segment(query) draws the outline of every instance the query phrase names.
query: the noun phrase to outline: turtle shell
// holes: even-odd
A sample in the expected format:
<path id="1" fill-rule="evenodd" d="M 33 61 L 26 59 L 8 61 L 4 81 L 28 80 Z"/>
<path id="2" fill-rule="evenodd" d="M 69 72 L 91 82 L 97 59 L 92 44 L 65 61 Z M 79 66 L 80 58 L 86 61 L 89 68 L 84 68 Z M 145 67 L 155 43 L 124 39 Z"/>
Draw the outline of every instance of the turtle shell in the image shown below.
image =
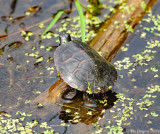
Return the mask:
<path id="1" fill-rule="evenodd" d="M 81 91 L 86 91 L 89 89 L 94 93 L 102 92 L 106 90 L 111 86 L 113 86 L 117 78 L 117 72 L 115 68 L 102 57 L 93 49 L 88 45 L 82 42 L 75 40 L 74 41 L 70 41 L 66 43 L 59 46 L 54 53 L 54 59 L 56 68 L 62 78 L 68 85 Z"/>

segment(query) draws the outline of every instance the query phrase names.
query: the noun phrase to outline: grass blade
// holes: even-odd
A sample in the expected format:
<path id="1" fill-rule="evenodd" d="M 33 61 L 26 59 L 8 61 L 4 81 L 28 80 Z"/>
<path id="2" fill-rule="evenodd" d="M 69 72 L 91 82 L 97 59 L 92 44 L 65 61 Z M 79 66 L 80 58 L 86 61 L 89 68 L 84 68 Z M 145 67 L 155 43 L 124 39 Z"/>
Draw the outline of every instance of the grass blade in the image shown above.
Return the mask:
<path id="1" fill-rule="evenodd" d="M 47 31 L 48 32 L 54 25 L 64 13 L 65 11 L 64 10 L 60 10 L 53 19 L 51 23 L 50 23 L 42 34 L 43 37 L 44 33 L 45 35 Z"/>
<path id="2" fill-rule="evenodd" d="M 75 3 L 80 17 L 81 33 L 82 37 L 82 42 L 85 42 L 85 20 L 81 6 L 81 3 L 80 5 L 79 0 L 75 0 Z"/>

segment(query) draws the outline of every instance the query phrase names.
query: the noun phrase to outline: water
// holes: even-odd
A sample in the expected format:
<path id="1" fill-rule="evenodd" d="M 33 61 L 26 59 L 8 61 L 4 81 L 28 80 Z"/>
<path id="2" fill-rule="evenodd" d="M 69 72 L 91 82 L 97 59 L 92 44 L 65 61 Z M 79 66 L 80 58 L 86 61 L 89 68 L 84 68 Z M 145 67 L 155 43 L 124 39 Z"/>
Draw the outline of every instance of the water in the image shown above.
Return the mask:
<path id="1" fill-rule="evenodd" d="M 155 27 L 156 23 L 143 21 L 135 29 L 134 33 L 127 39 L 122 48 L 112 62 L 118 70 L 119 77 L 111 92 L 108 92 L 107 95 L 97 99 L 104 103 L 99 103 L 97 108 L 91 107 L 91 108 L 84 105 L 83 96 L 81 92 L 75 100 L 69 103 L 62 100 L 58 105 L 51 102 L 45 106 L 35 105 L 30 105 L 30 101 L 34 100 L 37 96 L 50 87 L 54 82 L 58 80 L 52 57 L 55 49 L 58 44 L 56 41 L 59 37 L 54 37 L 51 39 L 41 39 L 39 35 L 45 30 L 38 27 L 38 24 L 46 22 L 45 25 L 49 23 L 53 14 L 54 14 L 60 9 L 70 9 L 70 4 L 66 1 L 54 1 L 48 0 L 44 2 L 38 1 L 11 1 L 6 1 L 5 4 L 0 4 L 0 14 L 1 18 L 0 23 L 0 34 L 9 36 L 0 40 L 0 76 L 0 111 L 2 116 L 6 112 L 12 115 L 12 117 L 5 117 L 6 121 L 17 118 L 19 122 L 19 126 L 17 129 L 21 130 L 20 126 L 32 126 L 25 123 L 29 122 L 33 124 L 33 132 L 41 132 L 47 130 L 63 133 L 90 133 L 97 132 L 106 133 L 110 131 L 113 133 L 115 129 L 120 132 L 122 129 L 124 133 L 134 133 L 143 132 L 148 133 L 155 132 L 159 133 L 159 113 L 160 109 L 159 104 L 160 101 L 158 97 L 160 89 L 159 86 L 159 67 L 160 69 L 159 60 L 159 31 L 155 29 L 154 33 L 144 30 L 144 27 Z M 159 2 L 152 8 L 152 16 L 148 16 L 146 14 L 145 18 L 152 18 L 154 14 L 158 21 L 159 8 L 160 2 Z M 30 41 L 27 41 L 27 34 L 21 37 L 21 30 L 32 31 L 33 35 L 29 37 Z M 73 5 L 73 11 L 70 15 L 65 14 L 64 18 L 69 17 L 71 18 L 77 15 L 75 7 Z M 28 17 L 25 13 L 32 7 L 37 7 L 41 7 L 34 11 Z M 55 28 L 61 27 L 61 23 L 58 23 L 52 30 L 52 32 L 58 33 Z M 67 28 L 72 30 L 73 35 L 75 30 L 70 24 Z M 152 48 L 146 48 L 151 44 L 158 44 Z M 109 11 L 102 10 L 102 13 L 109 14 Z M 13 42 L 19 42 L 20 45 L 13 45 Z M 18 111 L 26 112 L 26 114 L 21 113 L 15 114 Z M 36 61 L 42 57 L 44 58 L 39 62 Z M 46 51 L 51 45 L 53 47 L 48 51 Z M 106 106 L 104 100 L 109 100 Z M 10 126 L 8 124 L 8 130 L 12 130 Z M 101 20 L 105 19 L 102 14 Z M 116 6 L 112 2 L 111 6 Z M 46 122 L 51 128 L 47 127 Z M 8 19 L 12 16 L 12 20 Z M 144 52 L 146 50 L 152 52 Z M 116 98 L 115 94 L 119 94 Z M 72 111 L 69 113 L 69 108 Z M 30 112 L 32 116 L 28 115 Z M 28 131 L 32 130 L 24 129 Z M 86 1 L 83 3 L 87 4 Z"/>

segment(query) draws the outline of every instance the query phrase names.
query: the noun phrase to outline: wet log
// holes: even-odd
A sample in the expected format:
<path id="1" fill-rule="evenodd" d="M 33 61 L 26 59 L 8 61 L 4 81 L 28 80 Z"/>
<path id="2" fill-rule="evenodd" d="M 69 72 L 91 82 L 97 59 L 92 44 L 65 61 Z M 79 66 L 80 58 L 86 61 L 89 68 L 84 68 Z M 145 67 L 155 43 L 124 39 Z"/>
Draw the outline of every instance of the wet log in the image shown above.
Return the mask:
<path id="1" fill-rule="evenodd" d="M 106 21 L 97 34 L 97 36 L 91 41 L 90 46 L 97 51 L 101 51 L 103 56 L 104 56 L 107 61 L 111 61 L 112 59 L 116 54 L 122 44 L 130 33 L 131 33 L 129 29 L 127 29 L 127 26 L 131 27 L 129 28 L 134 28 L 143 17 L 145 13 L 146 10 L 153 6 L 156 1 L 157 0 L 145 0 L 146 3 L 146 6 L 145 11 L 142 7 L 142 3 L 144 0 L 126 0 L 126 3 L 122 3 L 124 4 L 120 5 L 116 11 L 109 20 Z M 50 103 L 50 102 L 54 103 L 58 103 L 60 99 L 60 96 L 57 95 L 64 89 L 67 88 L 67 84 L 61 79 L 56 82 L 48 89 L 46 90 L 33 100 L 32 100 L 31 104 L 36 104 L 41 103 L 42 105 L 46 105 Z M 126 8 L 128 5 L 128 8 L 124 10 L 122 10 L 122 8 L 124 5 L 125 4 Z"/>
<path id="2" fill-rule="evenodd" d="M 95 49 L 96 51 L 100 51 L 102 52 L 102 56 L 106 58 L 109 61 L 111 61 L 113 57 L 114 57 L 121 46 L 131 31 L 138 23 L 143 17 L 148 9 L 152 6 L 153 6 L 156 1 L 157 0 L 126 0 L 126 2 L 120 5 L 115 13 L 110 19 L 105 22 L 98 32 L 96 37 L 92 40 L 90 44 L 94 50 Z M 146 5 L 142 6 L 144 1 L 145 1 Z"/>
<path id="3" fill-rule="evenodd" d="M 33 100 L 32 100 L 31 104 L 38 105 L 40 104 L 45 105 L 49 102 L 47 101 L 51 101 L 55 103 L 57 102 L 58 103 L 61 98 L 61 96 L 59 95 L 63 89 L 64 91 L 66 87 L 67 89 L 67 85 L 61 78 L 52 85 L 51 86 L 50 88 L 46 90 L 38 96 Z"/>

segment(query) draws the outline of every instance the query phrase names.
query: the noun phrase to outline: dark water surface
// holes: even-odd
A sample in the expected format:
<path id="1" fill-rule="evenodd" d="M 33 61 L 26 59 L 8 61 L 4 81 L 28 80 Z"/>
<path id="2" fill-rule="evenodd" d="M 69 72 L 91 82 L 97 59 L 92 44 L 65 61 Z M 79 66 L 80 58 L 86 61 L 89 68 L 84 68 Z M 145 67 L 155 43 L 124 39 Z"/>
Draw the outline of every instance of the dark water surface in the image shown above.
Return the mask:
<path id="1" fill-rule="evenodd" d="M 72 103 L 65 102 L 58 104 L 50 104 L 45 107 L 34 107 L 29 104 L 32 100 L 42 92 L 49 88 L 54 82 L 58 80 L 56 70 L 52 68 L 54 64 L 52 57 L 56 46 L 58 45 L 57 41 L 58 37 L 54 37 L 50 39 L 41 39 L 40 34 L 45 30 L 38 27 L 38 23 L 45 23 L 45 27 L 50 22 L 51 18 L 58 10 L 62 9 L 69 10 L 73 8 L 72 14 L 65 14 L 60 21 L 67 17 L 72 18 L 76 16 L 77 14 L 74 4 L 65 0 L 48 0 L 43 2 L 39 0 L 35 1 L 11 1 L 7 0 L 5 1 L 0 1 L 0 54 L 0 113 L 3 115 L 7 113 L 12 115 L 11 119 L 18 119 L 22 124 L 18 126 L 25 126 L 27 121 L 33 123 L 36 119 L 38 122 L 33 129 L 33 133 L 39 133 L 45 130 L 49 130 L 53 132 L 70 134 L 73 133 L 79 134 L 86 133 L 123 133 L 150 133 L 160 133 L 159 124 L 160 126 L 160 120 L 159 116 L 160 112 L 159 100 L 160 90 L 160 75 L 159 71 L 160 67 L 160 16 L 160 2 L 158 1 L 156 5 L 152 8 L 152 13 L 148 13 L 145 18 L 135 29 L 134 33 L 127 39 L 122 48 L 112 62 L 118 70 L 119 77 L 111 92 L 106 93 L 102 98 L 97 95 L 97 99 L 107 100 L 109 104 L 105 105 L 100 103 L 97 108 L 89 108 L 83 105 L 80 98 L 84 98 L 81 92 L 78 96 Z M 21 30 L 34 33 L 29 38 L 29 42 L 27 40 L 26 34 L 22 36 Z M 62 27 L 62 23 L 58 23 L 52 30 L 52 32 L 59 33 L 56 28 Z M 32 116 L 20 114 L 15 115 L 17 111 L 20 111 L 32 114 Z M 109 14 L 110 10 L 102 10 L 103 15 Z M 32 7 L 32 12 L 26 16 L 26 12 Z M 66 113 L 67 107 L 68 107 L 72 110 L 70 114 Z M 77 124 L 76 119 L 79 119 L 79 112 L 81 116 L 81 120 Z M 69 27 L 74 35 L 74 29 L 69 24 L 68 29 Z M 107 5 L 116 6 L 112 3 L 105 2 Z M 115 98 L 115 94 L 119 94 L 119 99 Z M 45 121 L 50 127 L 46 128 Z M 86 1 L 83 1 L 84 5 L 88 5 Z M 101 20 L 105 19 L 102 14 Z M 44 57 L 41 62 L 37 61 Z M 12 129 L 8 127 L 8 132 Z M 20 118 L 25 117 L 24 121 Z M 65 107 L 61 105 L 65 103 Z M 0 130 L 2 131 L 1 127 L 0 123 Z M 3 39 L 7 35 L 9 36 Z M 79 31 L 78 27 L 76 30 Z"/>
<path id="2" fill-rule="evenodd" d="M 117 89 L 116 92 L 119 93 L 123 93 L 124 96 L 130 98 L 130 103 L 132 103 L 133 111 L 128 121 L 129 125 L 124 126 L 125 130 L 124 133 L 160 133 L 159 124 L 160 126 L 160 105 L 159 107 L 160 99 L 159 100 L 160 92 L 160 71 L 159 73 L 160 67 L 160 34 L 159 36 L 160 30 L 156 27 L 159 27 L 160 23 L 160 18 L 159 16 L 160 10 L 159 8 L 160 4 L 159 0 L 152 9 L 151 13 L 148 13 L 141 22 L 135 29 L 134 33 L 125 41 L 123 46 L 116 56 L 113 61 L 114 65 L 116 65 L 119 75 L 124 78 L 119 78 L 116 84 Z M 130 110 L 128 107 L 128 114 Z"/>

